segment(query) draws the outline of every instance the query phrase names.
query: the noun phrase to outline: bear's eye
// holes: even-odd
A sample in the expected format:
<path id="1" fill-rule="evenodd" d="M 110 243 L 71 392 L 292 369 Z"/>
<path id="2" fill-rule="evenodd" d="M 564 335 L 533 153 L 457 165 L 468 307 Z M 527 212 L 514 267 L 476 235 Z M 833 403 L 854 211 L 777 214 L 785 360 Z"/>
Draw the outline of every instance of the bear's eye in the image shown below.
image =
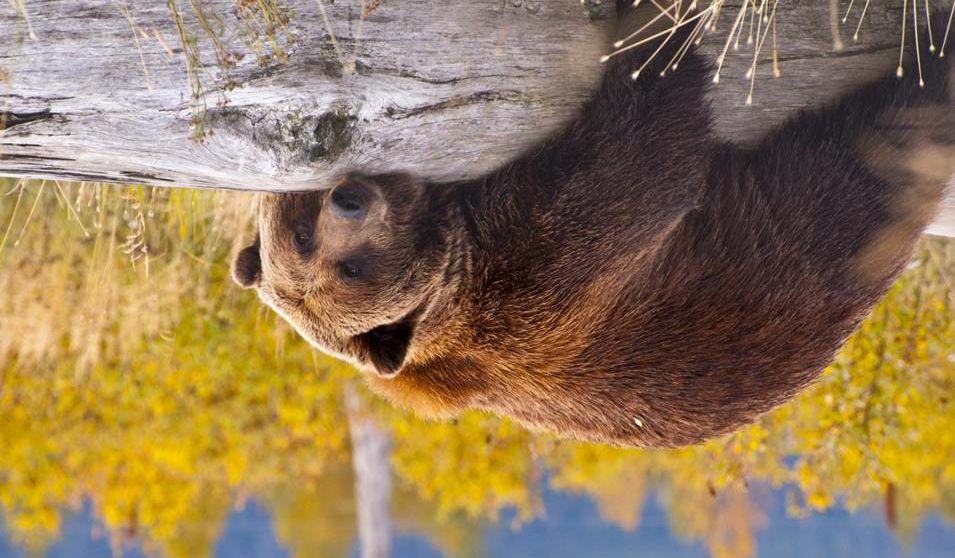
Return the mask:
<path id="1" fill-rule="evenodd" d="M 361 267 L 356 263 L 348 261 L 344 261 L 339 264 L 339 273 L 347 280 L 354 280 L 360 278 L 362 273 Z"/>
<path id="2" fill-rule="evenodd" d="M 310 227 L 304 226 L 300 226 L 295 229 L 293 236 L 293 243 L 296 249 L 300 252 L 306 252 L 310 249 L 312 241 L 312 232 Z"/>

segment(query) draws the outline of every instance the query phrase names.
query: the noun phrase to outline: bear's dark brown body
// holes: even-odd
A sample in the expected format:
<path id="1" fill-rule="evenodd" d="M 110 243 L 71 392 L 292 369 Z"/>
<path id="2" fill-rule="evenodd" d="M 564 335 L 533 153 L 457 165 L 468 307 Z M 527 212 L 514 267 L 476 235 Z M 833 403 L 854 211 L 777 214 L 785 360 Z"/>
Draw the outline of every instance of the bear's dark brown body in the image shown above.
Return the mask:
<path id="1" fill-rule="evenodd" d="M 266 196 L 260 211 L 260 240 L 238 256 L 235 276 L 288 319 L 311 343 L 368 369 L 372 386 L 395 402 L 427 415 L 448 415 L 473 406 L 513 417 L 528 426 L 574 437 L 630 445 L 670 446 L 692 443 L 733 429 L 795 394 L 812 381 L 906 263 L 913 245 L 955 169 L 952 75 L 943 58 L 925 58 L 926 86 L 889 76 L 854 93 L 835 106 L 798 116 L 752 150 L 721 145 L 710 132 L 705 96 L 709 69 L 693 52 L 686 56 L 679 71 L 661 79 L 651 66 L 636 82 L 628 75 L 646 53 L 614 57 L 596 95 L 567 131 L 481 180 L 454 184 L 425 184 L 407 175 L 347 176 L 333 191 Z M 307 237 L 309 246 L 292 249 L 289 238 Z"/>

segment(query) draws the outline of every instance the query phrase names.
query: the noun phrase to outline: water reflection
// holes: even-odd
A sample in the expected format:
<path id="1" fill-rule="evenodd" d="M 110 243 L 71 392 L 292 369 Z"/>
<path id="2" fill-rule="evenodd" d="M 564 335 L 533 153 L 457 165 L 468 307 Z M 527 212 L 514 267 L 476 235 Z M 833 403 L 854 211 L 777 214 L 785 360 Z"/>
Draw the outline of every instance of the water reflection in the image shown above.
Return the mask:
<path id="1" fill-rule="evenodd" d="M 814 388 L 735 435 L 679 451 L 640 451 L 571 443 L 529 434 L 509 422 L 473 412 L 455 422 L 429 423 L 389 407 L 365 392 L 351 370 L 316 353 L 227 278 L 229 254 L 247 228 L 251 198 L 233 193 L 32 184 L 0 199 L 0 330 L 14 333 L 0 336 L 0 505 L 4 519 L 0 555 L 102 556 L 115 552 L 172 556 L 241 555 L 342 556 L 359 554 L 359 540 L 388 546 L 397 556 L 753 556 L 852 555 L 861 556 L 945 556 L 955 551 L 955 413 L 952 409 L 955 377 L 955 244 L 938 240 L 924 243 L 915 265 L 898 283 Z M 373 426 L 371 437 L 355 436 L 362 423 Z"/>
<path id="2" fill-rule="evenodd" d="M 608 558 L 638 556 L 685 558 L 710 556 L 702 542 L 679 539 L 670 528 L 664 505 L 656 497 L 648 500 L 639 528 L 626 529 L 602 519 L 592 501 L 584 497 L 545 489 L 542 496 L 548 515 L 512 529 L 505 516 L 497 523 L 471 525 L 470 547 L 445 550 L 425 533 L 410 525 L 394 534 L 393 555 L 407 558 L 475 555 L 506 556 L 518 558 L 599 556 Z M 955 545 L 955 530 L 935 513 L 925 518 L 915 536 L 903 541 L 889 530 L 877 510 L 867 510 L 853 514 L 837 508 L 799 520 L 788 516 L 781 493 L 758 487 L 762 526 L 754 539 L 761 556 L 781 557 L 822 556 L 836 558 L 885 558 L 899 556 L 919 557 L 948 556 Z M 300 534 L 332 528 L 338 538 L 338 553 L 325 553 L 332 549 L 325 545 L 313 546 L 299 538 L 292 544 L 280 538 L 269 508 L 251 499 L 229 514 L 214 545 L 214 556 L 252 558 L 285 558 L 291 556 L 360 556 L 358 541 L 352 530 L 311 523 L 314 518 L 304 514 L 296 519 L 296 529 Z M 91 507 L 87 505 L 66 517 L 60 539 L 49 548 L 47 557 L 85 557 L 111 556 L 113 552 Z M 0 537 L 0 558 L 19 557 L 24 553 Z M 135 545 L 127 542 L 118 556 L 134 558 L 146 555 Z M 343 517 L 344 525 L 353 524 L 354 517 Z"/>

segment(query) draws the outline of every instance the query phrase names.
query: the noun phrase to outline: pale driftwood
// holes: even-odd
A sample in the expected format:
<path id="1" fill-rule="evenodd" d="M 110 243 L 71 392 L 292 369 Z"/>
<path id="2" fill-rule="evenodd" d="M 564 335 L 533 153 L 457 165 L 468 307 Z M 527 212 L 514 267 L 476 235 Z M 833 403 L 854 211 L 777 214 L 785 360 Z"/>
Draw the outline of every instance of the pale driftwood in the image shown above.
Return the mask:
<path id="1" fill-rule="evenodd" d="M 10 72 L 12 83 L 0 87 L 0 109 L 8 113 L 7 129 L 0 133 L 0 174 L 85 180 L 134 181 L 151 184 L 270 190 L 299 190 L 326 186 L 332 176 L 354 166 L 372 171 L 407 169 L 437 178 L 453 179 L 485 172 L 556 129 L 573 114 L 592 89 L 601 69 L 598 64 L 612 20 L 603 16 L 593 19 L 577 0 L 552 0 L 525 7 L 519 2 L 406 0 L 385 2 L 361 23 L 358 0 L 324 1 L 342 56 L 333 49 L 316 0 L 293 1 L 288 63 L 261 67 L 248 55 L 230 73 L 234 90 L 207 93 L 209 137 L 200 145 L 191 139 L 191 91 L 174 21 L 165 1 L 127 0 L 130 16 L 151 38 L 138 39 L 149 77 L 145 76 L 131 27 L 117 3 L 100 0 L 26 2 L 36 39 L 0 48 L 0 66 Z M 223 40 L 232 50 L 245 51 L 231 0 L 202 0 L 207 12 L 219 14 L 226 24 Z M 207 87 L 215 87 L 219 70 L 214 52 L 184 0 L 178 0 L 188 26 L 199 35 Z M 0 11 L 0 37 L 14 37 L 25 25 L 11 10 Z M 174 51 L 170 56 L 155 34 Z"/>
<path id="2" fill-rule="evenodd" d="M 280 191 L 328 187 L 335 175 L 352 167 L 372 171 L 408 170 L 433 179 L 470 178 L 496 167 L 562 126 L 589 95 L 602 72 L 597 58 L 606 51 L 616 22 L 611 1 L 547 0 L 386 0 L 362 22 L 359 0 L 291 0 L 289 63 L 260 66 L 248 55 L 226 76 L 221 75 L 212 46 L 198 26 L 186 0 L 179 0 L 187 27 L 198 35 L 208 107 L 206 128 L 213 133 L 201 144 L 191 139 L 191 89 L 175 23 L 165 2 L 146 0 L 63 0 L 25 3 L 35 40 L 28 38 L 26 20 L 11 9 L 0 9 L 0 68 L 11 76 L 9 84 L 0 83 L 0 108 L 7 127 L 0 132 L 0 175 Z M 777 18 L 782 78 L 772 78 L 768 44 L 759 58 L 754 104 L 745 105 L 750 82 L 742 77 L 753 58 L 744 36 L 739 53 L 729 56 L 720 85 L 712 89 L 717 128 L 730 140 L 749 144 L 798 109 L 815 106 L 881 72 L 894 70 L 902 2 L 870 4 L 858 44 L 851 40 L 859 6 L 841 32 L 842 51 L 835 51 L 828 0 L 779 1 Z M 223 43 L 232 50 L 245 51 L 231 0 L 201 0 L 207 11 L 223 18 Z M 703 42 L 703 51 L 715 61 L 735 11 L 726 7 L 716 35 Z M 950 196 L 937 230 L 955 234 L 955 197 Z M 319 6 L 324 4 L 339 48 L 333 46 Z M 149 34 L 137 38 L 121 7 L 127 6 L 133 25 Z M 228 92 L 221 87 L 228 80 L 237 86 Z"/>

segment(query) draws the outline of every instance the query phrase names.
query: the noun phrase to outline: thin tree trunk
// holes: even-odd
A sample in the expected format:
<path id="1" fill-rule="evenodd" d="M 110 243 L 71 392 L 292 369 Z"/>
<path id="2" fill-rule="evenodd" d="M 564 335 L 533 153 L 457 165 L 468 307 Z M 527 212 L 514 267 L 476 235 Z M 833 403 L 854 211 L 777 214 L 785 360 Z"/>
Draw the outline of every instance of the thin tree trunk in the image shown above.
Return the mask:
<path id="1" fill-rule="evenodd" d="M 358 515 L 359 549 L 361 558 L 384 558 L 390 555 L 391 542 L 393 530 L 390 507 L 391 485 L 391 471 L 389 459 L 391 444 L 390 434 L 369 416 L 359 395 L 350 384 L 345 391 L 346 404 L 352 451 L 352 463 L 355 475 L 355 498 Z"/>

